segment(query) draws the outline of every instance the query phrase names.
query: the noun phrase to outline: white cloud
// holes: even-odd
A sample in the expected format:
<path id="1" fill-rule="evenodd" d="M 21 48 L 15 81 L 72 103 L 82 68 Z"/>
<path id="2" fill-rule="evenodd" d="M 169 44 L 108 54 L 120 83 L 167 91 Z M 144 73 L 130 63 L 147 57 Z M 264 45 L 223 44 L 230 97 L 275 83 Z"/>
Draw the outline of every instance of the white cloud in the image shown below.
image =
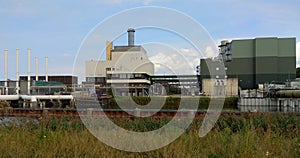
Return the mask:
<path id="1" fill-rule="evenodd" d="M 150 57 L 149 58 L 152 63 L 154 63 L 155 67 L 155 74 L 167 74 L 186 75 L 190 75 L 195 74 L 195 68 L 200 62 L 200 57 L 197 52 L 191 49 L 183 49 L 183 48 L 178 50 L 178 52 L 174 51 L 175 52 L 159 52 L 154 55 Z"/>
<path id="2" fill-rule="evenodd" d="M 296 45 L 296 67 L 300 67 L 300 42 L 297 42 Z"/>
<path id="3" fill-rule="evenodd" d="M 193 57 L 199 56 L 199 54 L 195 51 L 191 49 L 184 48 L 180 48 L 182 49 L 179 49 L 179 51 L 182 55 L 186 56 Z"/>
<path id="4" fill-rule="evenodd" d="M 214 51 L 212 47 L 208 46 L 209 47 L 206 47 L 204 54 L 205 54 L 205 58 L 217 57 L 215 56 L 217 56 L 217 52 Z"/>

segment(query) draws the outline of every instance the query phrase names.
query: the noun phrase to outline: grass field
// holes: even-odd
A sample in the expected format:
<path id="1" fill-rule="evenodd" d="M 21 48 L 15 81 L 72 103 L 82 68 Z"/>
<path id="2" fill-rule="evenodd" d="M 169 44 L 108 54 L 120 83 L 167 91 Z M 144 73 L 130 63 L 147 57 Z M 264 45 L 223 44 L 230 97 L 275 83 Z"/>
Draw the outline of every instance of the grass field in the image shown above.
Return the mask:
<path id="1" fill-rule="evenodd" d="M 295 114 L 269 114 L 247 113 L 242 115 L 230 114 L 222 114 L 212 131 L 202 138 L 198 137 L 199 128 L 204 117 L 195 118 L 193 122 L 183 135 L 167 146 L 157 150 L 141 153 L 134 153 L 117 150 L 104 144 L 92 135 L 88 131 L 81 122 L 79 118 L 75 116 L 60 116 L 39 118 L 39 125 L 31 122 L 24 121 L 22 126 L 17 126 L 13 124 L 4 126 L 0 126 L 0 157 L 208 157 L 212 158 L 223 157 L 300 157 L 300 116 Z M 166 117 L 133 118 L 127 117 L 110 118 L 120 126 L 135 131 L 146 131 L 158 128 L 172 118 Z"/>

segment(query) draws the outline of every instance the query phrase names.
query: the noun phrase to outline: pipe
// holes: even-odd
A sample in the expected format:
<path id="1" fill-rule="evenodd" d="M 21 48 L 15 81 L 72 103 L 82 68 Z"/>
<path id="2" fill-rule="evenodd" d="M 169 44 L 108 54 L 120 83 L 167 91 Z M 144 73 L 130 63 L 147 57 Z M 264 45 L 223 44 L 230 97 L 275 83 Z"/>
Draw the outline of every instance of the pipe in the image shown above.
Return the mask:
<path id="1" fill-rule="evenodd" d="M 4 51 L 4 78 L 5 84 L 4 82 L 5 86 L 4 84 L 5 88 L 5 95 L 8 95 L 8 50 L 7 47 Z"/>
<path id="2" fill-rule="evenodd" d="M 16 52 L 16 93 L 18 96 L 19 92 L 19 50 L 17 47 Z"/>
<path id="3" fill-rule="evenodd" d="M 0 95 L 0 100 L 19 100 L 19 95 Z"/>
<path id="4" fill-rule="evenodd" d="M 28 72 L 28 88 L 27 86 L 28 93 L 27 91 L 28 95 L 30 95 L 31 83 L 30 68 L 30 55 L 31 51 L 30 48 L 27 49 L 28 53 L 28 66 L 27 64 Z"/>
<path id="5" fill-rule="evenodd" d="M 73 99 L 73 96 L 71 95 L 29 95 L 31 96 L 27 95 L 21 95 L 20 97 L 25 100 L 32 100 L 33 96 L 35 99 Z"/>
<path id="6" fill-rule="evenodd" d="M 44 100 L 48 99 L 50 100 L 51 99 L 59 99 L 64 100 L 71 99 L 71 100 L 75 98 L 71 95 L 0 95 L 0 100 L 19 100 L 19 98 L 21 98 L 25 100 L 33 100 L 33 101 L 37 99 L 46 99 Z"/>
<path id="7" fill-rule="evenodd" d="M 45 66 L 46 64 L 46 68 L 45 79 L 47 83 L 48 81 L 48 57 L 45 57 L 46 62 Z"/>
<path id="8" fill-rule="evenodd" d="M 35 66 L 36 74 L 35 80 L 38 81 L 38 77 L 39 79 L 38 74 L 38 57 L 35 57 L 35 64 L 36 68 Z"/>

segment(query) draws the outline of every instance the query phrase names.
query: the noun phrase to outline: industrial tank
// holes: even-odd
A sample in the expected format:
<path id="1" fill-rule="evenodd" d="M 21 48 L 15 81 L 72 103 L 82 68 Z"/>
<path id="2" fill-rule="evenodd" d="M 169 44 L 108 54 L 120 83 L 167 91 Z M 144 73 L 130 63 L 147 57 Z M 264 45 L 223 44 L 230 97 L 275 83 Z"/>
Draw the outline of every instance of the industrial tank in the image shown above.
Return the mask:
<path id="1" fill-rule="evenodd" d="M 300 90 L 280 90 L 276 92 L 276 97 L 281 98 L 300 98 Z"/>

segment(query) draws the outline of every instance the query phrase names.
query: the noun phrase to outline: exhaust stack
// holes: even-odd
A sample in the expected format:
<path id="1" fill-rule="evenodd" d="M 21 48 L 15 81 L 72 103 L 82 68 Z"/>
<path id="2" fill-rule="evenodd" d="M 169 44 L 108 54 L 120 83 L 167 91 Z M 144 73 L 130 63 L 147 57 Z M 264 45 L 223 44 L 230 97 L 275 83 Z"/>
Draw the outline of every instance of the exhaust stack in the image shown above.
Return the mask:
<path id="1" fill-rule="evenodd" d="M 135 30 L 132 28 L 130 28 L 127 30 L 128 34 L 128 46 L 134 46 L 134 34 Z"/>
<path id="2" fill-rule="evenodd" d="M 38 57 L 35 57 L 35 67 L 36 75 L 35 80 L 38 81 L 38 77 L 39 79 L 38 74 Z"/>
<path id="3" fill-rule="evenodd" d="M 45 66 L 46 65 L 45 79 L 47 83 L 48 81 L 48 57 L 45 57 L 46 62 Z"/>
<path id="4" fill-rule="evenodd" d="M 19 50 L 17 47 L 16 52 L 16 93 L 18 96 L 19 92 Z"/>
<path id="5" fill-rule="evenodd" d="M 31 86 L 31 82 L 30 69 L 30 64 L 31 66 L 30 61 L 30 57 L 31 49 L 29 48 L 27 49 L 28 55 L 28 62 L 27 60 L 28 64 L 27 66 L 28 70 L 28 85 L 27 89 L 28 91 L 28 95 L 30 95 Z"/>
<path id="6" fill-rule="evenodd" d="M 4 84 L 5 88 L 5 95 L 8 95 L 8 50 L 7 47 L 4 51 L 4 78 L 5 84 L 4 82 L 5 86 Z"/>

